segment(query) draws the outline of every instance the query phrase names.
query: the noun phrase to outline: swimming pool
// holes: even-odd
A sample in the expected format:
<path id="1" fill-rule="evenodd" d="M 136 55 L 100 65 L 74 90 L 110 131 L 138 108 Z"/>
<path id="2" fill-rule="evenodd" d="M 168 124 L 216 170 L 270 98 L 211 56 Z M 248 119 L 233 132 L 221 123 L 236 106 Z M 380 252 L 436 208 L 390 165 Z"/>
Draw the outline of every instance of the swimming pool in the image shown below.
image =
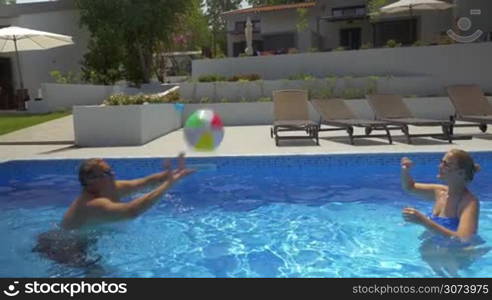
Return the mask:
<path id="1" fill-rule="evenodd" d="M 473 257 L 470 265 L 454 275 L 436 273 L 421 257 L 419 237 L 424 230 L 421 226 L 406 224 L 401 217 L 402 207 L 413 206 L 424 212 L 430 211 L 432 204 L 407 195 L 401 190 L 399 175 L 401 154 L 379 154 L 375 155 L 328 155 L 188 158 L 188 164 L 196 167 L 198 171 L 177 184 L 157 205 L 135 220 L 106 227 L 93 234 L 98 237 L 93 250 L 101 258 L 99 275 L 111 277 L 435 277 L 448 276 L 489 277 L 492 272 L 492 251 Z M 32 252 L 37 235 L 53 228 L 80 190 L 76 175 L 80 160 L 31 160 L 0 163 L 0 277 L 75 277 L 92 276 L 87 270 L 59 265 Z M 480 235 L 490 246 L 492 239 L 492 197 L 489 189 L 492 178 L 492 153 L 472 153 L 482 168 L 470 188 L 481 200 Z M 129 179 L 159 171 L 163 160 L 156 158 L 139 159 L 107 159 L 120 179 Z M 407 155 L 416 163 L 412 174 L 420 181 L 436 181 L 437 164 L 443 153 L 420 153 Z"/>

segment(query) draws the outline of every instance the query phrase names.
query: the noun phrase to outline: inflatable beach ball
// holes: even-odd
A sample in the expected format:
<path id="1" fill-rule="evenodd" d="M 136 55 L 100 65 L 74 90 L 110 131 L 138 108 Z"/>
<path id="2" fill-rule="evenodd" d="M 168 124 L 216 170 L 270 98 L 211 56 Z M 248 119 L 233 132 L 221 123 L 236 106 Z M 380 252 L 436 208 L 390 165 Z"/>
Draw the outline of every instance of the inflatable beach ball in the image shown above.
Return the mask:
<path id="1" fill-rule="evenodd" d="M 211 151 L 217 148 L 220 144 L 223 138 L 224 134 L 223 124 L 220 116 L 210 109 L 196 110 L 187 120 L 184 127 L 184 133 L 186 142 L 195 150 L 200 151 Z"/>

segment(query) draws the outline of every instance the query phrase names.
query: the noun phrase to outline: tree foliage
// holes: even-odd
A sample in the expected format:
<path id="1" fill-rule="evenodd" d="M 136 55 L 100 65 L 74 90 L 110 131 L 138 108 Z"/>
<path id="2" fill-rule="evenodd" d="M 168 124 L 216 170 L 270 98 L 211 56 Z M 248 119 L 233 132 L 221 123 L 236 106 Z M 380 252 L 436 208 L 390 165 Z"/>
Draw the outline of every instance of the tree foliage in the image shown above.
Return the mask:
<path id="1" fill-rule="evenodd" d="M 16 4 L 16 0 L 0 0 L 0 5 L 15 4 Z"/>
<path id="2" fill-rule="evenodd" d="M 204 13 L 202 0 L 191 0 L 186 12 L 180 15 L 174 27 L 170 42 L 163 42 L 159 43 L 154 60 L 154 68 L 155 74 L 160 81 L 163 82 L 165 78 L 165 74 L 168 67 L 169 59 L 162 54 L 168 52 L 201 50 L 211 45 L 211 34 L 208 25 L 208 20 Z"/>
<path id="3" fill-rule="evenodd" d="M 309 13 L 308 9 L 304 8 L 299 8 L 298 10 L 297 8 L 298 20 L 296 26 L 298 32 L 302 32 L 306 30 L 309 26 L 308 13 Z"/>
<path id="4" fill-rule="evenodd" d="M 392 0 L 369 0 L 367 5 L 370 18 L 374 21 L 378 19 L 380 15 L 380 8 L 389 4 L 396 1 Z"/>
<path id="5" fill-rule="evenodd" d="M 129 80 L 137 85 L 149 82 L 153 69 L 153 55 L 162 43 L 172 43 L 171 39 L 175 26 L 182 15 L 186 13 L 193 0 L 141 0 L 137 1 L 129 0 L 76 0 L 81 16 L 81 25 L 87 27 L 91 35 L 88 47 L 89 51 L 84 57 L 83 63 L 84 78 L 91 78 L 102 83 L 111 83 L 122 78 Z"/>
<path id="6" fill-rule="evenodd" d="M 217 47 L 224 52 L 226 51 L 226 46 L 227 42 L 225 29 L 226 25 L 225 19 L 221 15 L 222 13 L 239 8 L 242 0 L 205 0 L 206 8 L 206 15 L 208 19 L 208 23 L 210 28 L 211 28 L 213 41 L 212 42 L 212 46 L 214 55 L 217 54 Z"/>

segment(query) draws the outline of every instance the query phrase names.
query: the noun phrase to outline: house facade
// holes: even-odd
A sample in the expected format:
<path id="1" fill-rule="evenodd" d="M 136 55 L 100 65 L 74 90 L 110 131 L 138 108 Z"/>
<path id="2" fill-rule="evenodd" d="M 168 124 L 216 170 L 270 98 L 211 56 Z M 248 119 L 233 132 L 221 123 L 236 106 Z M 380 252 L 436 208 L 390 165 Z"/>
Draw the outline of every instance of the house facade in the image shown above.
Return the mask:
<path id="1" fill-rule="evenodd" d="M 79 13 L 73 0 L 60 0 L 58 1 L 5 5 L 0 5 L 0 27 L 17 26 L 43 31 L 72 36 L 74 45 L 39 51 L 23 51 L 19 53 L 24 85 L 28 90 L 31 100 L 38 97 L 38 91 L 41 83 L 54 81 L 50 74 L 51 71 L 57 70 L 63 73 L 80 71 L 80 62 L 87 49 L 89 33 L 79 27 Z M 18 104 L 14 96 L 15 90 L 19 88 L 19 73 L 16 60 L 15 53 L 0 53 L 0 109 L 18 109 Z"/>
<path id="2" fill-rule="evenodd" d="M 318 0 L 311 2 L 287 5 L 267 6 L 235 10 L 222 14 L 227 22 L 228 50 L 228 56 L 236 56 L 244 52 L 245 44 L 244 26 L 248 18 L 253 22 L 253 47 L 256 51 L 255 54 L 281 54 L 294 50 L 299 52 L 318 51 L 328 51 L 339 48 L 348 49 L 383 47 L 389 40 L 393 40 L 404 45 L 411 45 L 418 41 L 427 44 L 439 43 L 448 38 L 447 31 L 452 30 L 460 36 L 468 36 L 479 30 L 483 33 L 477 41 L 491 40 L 490 34 L 492 30 L 492 0 L 448 0 L 455 5 L 452 9 L 440 11 L 415 11 L 410 14 L 381 15 L 374 18 L 369 18 L 368 0 Z M 470 26 L 463 31 L 457 25 L 458 21 L 466 18 Z M 300 9 L 306 11 L 304 21 L 299 12 Z M 308 25 L 299 27 L 302 22 Z"/>

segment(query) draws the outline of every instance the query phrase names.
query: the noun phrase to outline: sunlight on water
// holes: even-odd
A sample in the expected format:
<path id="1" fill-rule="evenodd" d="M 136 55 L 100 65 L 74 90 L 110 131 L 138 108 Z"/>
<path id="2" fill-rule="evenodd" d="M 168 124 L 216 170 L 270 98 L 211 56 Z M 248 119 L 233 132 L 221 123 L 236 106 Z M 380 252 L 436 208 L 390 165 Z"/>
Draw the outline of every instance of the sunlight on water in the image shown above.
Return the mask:
<path id="1" fill-rule="evenodd" d="M 29 164 L 16 165 L 16 174 L 0 180 L 0 234 L 2 238 L 0 249 L 0 277 L 63 277 L 67 276 L 150 277 L 437 277 L 448 276 L 489 277 L 492 272 L 492 253 L 486 250 L 492 239 L 492 200 L 489 187 L 492 177 L 488 171 L 480 172 L 471 188 L 481 200 L 480 228 L 479 233 L 485 243 L 479 246 L 479 251 L 465 253 L 458 257 L 440 255 L 442 269 L 433 267 L 422 257 L 420 236 L 424 231 L 422 227 L 405 223 L 401 216 L 402 207 L 413 206 L 426 213 L 431 210 L 431 203 L 419 200 L 403 193 L 400 187 L 398 164 L 370 165 L 352 164 L 321 167 L 317 165 L 297 164 L 295 159 L 288 159 L 286 165 L 269 166 L 268 160 L 256 162 L 255 166 L 239 164 L 235 167 L 233 158 L 226 168 L 209 162 L 195 162 L 201 167 L 198 172 L 179 183 L 153 208 L 135 220 L 102 227 L 90 235 L 94 240 L 90 255 L 101 260 L 87 268 L 68 267 L 56 264 L 32 251 L 38 234 L 53 229 L 60 220 L 67 207 L 80 191 L 73 166 L 63 167 L 64 161 L 49 162 L 59 167 L 30 169 Z M 120 178 L 130 178 L 156 171 L 150 162 L 141 160 L 134 162 L 131 168 L 126 167 L 131 161 L 110 161 Z M 413 172 L 417 179 L 434 182 L 437 161 L 419 164 Z"/>

